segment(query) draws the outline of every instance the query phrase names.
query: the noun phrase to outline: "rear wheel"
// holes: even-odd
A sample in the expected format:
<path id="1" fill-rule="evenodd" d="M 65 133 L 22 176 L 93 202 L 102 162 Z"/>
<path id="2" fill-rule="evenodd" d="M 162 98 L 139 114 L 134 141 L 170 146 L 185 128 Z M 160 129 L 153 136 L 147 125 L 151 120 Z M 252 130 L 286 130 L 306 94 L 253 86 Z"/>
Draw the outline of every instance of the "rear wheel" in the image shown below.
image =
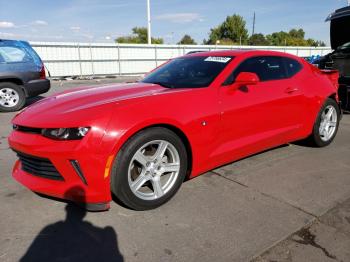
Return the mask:
<path id="1" fill-rule="evenodd" d="M 338 104 L 332 99 L 328 98 L 322 107 L 319 113 L 316 121 L 313 128 L 313 132 L 309 138 L 313 145 L 319 147 L 323 147 L 329 145 L 334 139 L 337 133 L 339 125 L 340 115 L 340 110 Z"/>
<path id="2" fill-rule="evenodd" d="M 156 208 L 169 200 L 177 191 L 180 187 L 186 175 L 187 169 L 187 155 L 185 147 L 179 137 L 171 131 L 165 128 L 157 127 L 144 130 L 132 137 L 121 149 L 116 159 L 112 170 L 111 185 L 112 191 L 118 199 L 127 206 L 136 210 L 144 210 Z"/>
<path id="3" fill-rule="evenodd" d="M 25 100 L 26 100 L 25 94 L 21 86 L 8 82 L 3 82 L 5 83 L 0 83 L 0 111 L 5 112 L 11 112 L 20 110 L 25 104 Z"/>

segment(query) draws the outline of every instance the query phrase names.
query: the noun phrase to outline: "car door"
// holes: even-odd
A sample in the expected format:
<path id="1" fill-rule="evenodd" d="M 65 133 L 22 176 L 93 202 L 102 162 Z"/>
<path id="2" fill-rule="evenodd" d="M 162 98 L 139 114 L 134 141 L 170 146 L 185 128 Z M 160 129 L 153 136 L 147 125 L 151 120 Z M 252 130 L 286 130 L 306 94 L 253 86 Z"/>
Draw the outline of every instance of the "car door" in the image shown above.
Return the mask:
<path id="1" fill-rule="evenodd" d="M 220 89 L 221 131 L 221 142 L 216 154 L 222 154 L 223 160 L 224 161 L 233 156 L 231 153 L 236 153 L 237 158 L 286 142 L 292 139 L 300 128 L 302 123 L 302 118 L 303 108 L 301 104 L 302 91 L 288 69 L 286 62 L 282 57 L 276 56 L 260 56 L 249 58 L 242 62 L 233 72 L 223 84 Z M 249 72 L 257 74 L 260 80 L 256 85 L 240 86 L 239 88 L 235 87 L 234 79 L 242 72 Z M 300 68 L 296 68 L 295 72 L 301 69 L 300 64 Z"/>

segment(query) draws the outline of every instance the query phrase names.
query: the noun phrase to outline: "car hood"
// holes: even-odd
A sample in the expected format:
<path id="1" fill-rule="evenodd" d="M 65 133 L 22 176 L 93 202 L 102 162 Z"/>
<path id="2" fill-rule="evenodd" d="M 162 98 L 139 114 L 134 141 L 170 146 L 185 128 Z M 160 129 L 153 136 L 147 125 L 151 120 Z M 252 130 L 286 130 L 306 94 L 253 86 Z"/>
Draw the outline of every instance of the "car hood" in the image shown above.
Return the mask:
<path id="1" fill-rule="evenodd" d="M 117 84 L 89 87 L 77 88 L 54 95 L 39 101 L 25 109 L 12 120 L 14 124 L 32 127 L 62 127 L 62 123 L 66 127 L 76 126 L 77 122 L 89 124 L 89 122 L 109 116 L 113 112 L 112 108 L 116 105 L 124 101 L 138 98 L 151 96 L 176 91 L 172 89 L 165 88 L 155 84 L 137 83 L 132 83 L 128 84 Z"/>

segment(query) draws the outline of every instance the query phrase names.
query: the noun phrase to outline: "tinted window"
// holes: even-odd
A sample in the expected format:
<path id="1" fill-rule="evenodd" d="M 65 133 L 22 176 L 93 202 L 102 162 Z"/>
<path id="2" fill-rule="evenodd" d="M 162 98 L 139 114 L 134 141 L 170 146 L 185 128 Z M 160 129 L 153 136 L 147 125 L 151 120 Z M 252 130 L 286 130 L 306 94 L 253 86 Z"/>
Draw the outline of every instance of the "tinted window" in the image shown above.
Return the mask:
<path id="1" fill-rule="evenodd" d="M 233 83 L 239 73 L 243 72 L 247 72 L 256 73 L 259 77 L 261 81 L 266 81 L 283 79 L 288 77 L 283 61 L 281 57 L 272 56 L 266 57 L 256 57 L 250 58 L 241 63 L 228 78 L 224 83 L 224 85 L 228 85 Z"/>
<path id="2" fill-rule="evenodd" d="M 9 46 L 3 45 L 5 46 L 0 46 L 0 55 L 4 61 L 5 62 L 9 63 L 16 62 L 27 62 L 32 61 L 31 57 L 29 56 L 25 50 L 19 47 L 13 46 Z"/>
<path id="3" fill-rule="evenodd" d="M 148 83 L 155 83 L 166 87 L 177 88 L 188 88 L 205 87 L 209 86 L 223 69 L 232 61 L 233 57 L 199 56 L 191 56 L 174 59 L 163 66 L 146 76 L 141 82 Z"/>
<path id="4" fill-rule="evenodd" d="M 285 64 L 287 71 L 288 77 L 291 77 L 298 73 L 302 68 L 302 66 L 299 62 L 295 60 L 290 58 L 285 57 L 283 58 L 282 58 Z"/>

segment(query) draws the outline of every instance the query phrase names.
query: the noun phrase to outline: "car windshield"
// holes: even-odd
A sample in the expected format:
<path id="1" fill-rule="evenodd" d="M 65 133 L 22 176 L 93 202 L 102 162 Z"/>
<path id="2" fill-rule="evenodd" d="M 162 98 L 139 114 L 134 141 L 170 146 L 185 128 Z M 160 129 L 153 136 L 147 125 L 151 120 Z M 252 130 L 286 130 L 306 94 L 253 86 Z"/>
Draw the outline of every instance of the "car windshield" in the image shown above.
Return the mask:
<path id="1" fill-rule="evenodd" d="M 159 68 L 145 77 L 141 82 L 146 83 L 153 83 L 158 84 L 164 87 L 173 88 L 197 88 L 209 86 L 219 74 L 233 58 L 232 56 L 191 56 L 187 57 L 183 57 L 172 60 Z"/>

